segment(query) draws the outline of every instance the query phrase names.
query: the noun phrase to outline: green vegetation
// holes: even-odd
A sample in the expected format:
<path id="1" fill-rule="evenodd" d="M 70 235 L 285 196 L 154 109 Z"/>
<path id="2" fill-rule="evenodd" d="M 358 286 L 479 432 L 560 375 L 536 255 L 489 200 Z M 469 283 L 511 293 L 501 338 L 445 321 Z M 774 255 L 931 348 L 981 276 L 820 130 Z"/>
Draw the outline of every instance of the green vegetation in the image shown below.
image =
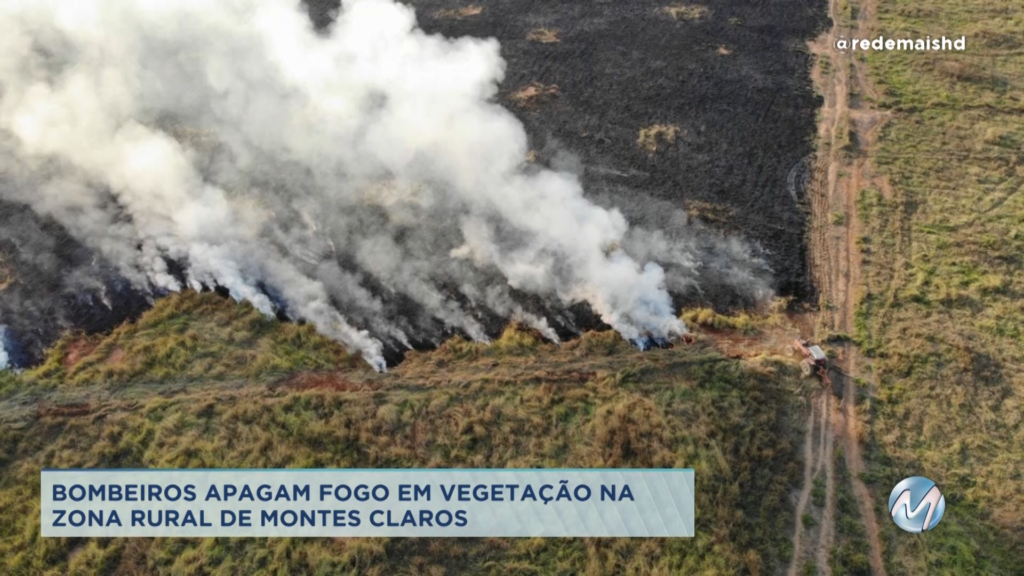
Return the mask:
<path id="1" fill-rule="evenodd" d="M 829 563 L 834 576 L 844 576 L 848 575 L 867 576 L 871 574 L 868 557 L 869 545 L 852 486 L 852 478 L 841 450 L 837 450 L 836 477 L 837 482 L 836 499 L 837 512 L 836 519 L 835 542 L 831 552 Z"/>
<path id="2" fill-rule="evenodd" d="M 750 315 L 744 312 L 734 315 L 722 315 L 710 308 L 700 308 L 683 311 L 681 318 L 691 326 L 699 326 L 719 330 L 737 330 L 748 334 L 754 332 L 762 319 Z"/>
<path id="3" fill-rule="evenodd" d="M 267 318 L 247 303 L 228 305 L 217 294 L 187 291 L 162 299 L 136 322 L 123 325 L 106 336 L 85 337 L 80 335 L 68 335 L 56 345 L 44 364 L 25 375 L 26 379 L 42 383 L 69 385 L 103 382 L 129 383 L 143 381 L 213 381 L 239 377 L 265 379 L 300 369 L 317 370 L 356 366 L 359 360 L 350 356 L 336 343 L 318 334 L 311 325 L 283 324 Z"/>
<path id="4" fill-rule="evenodd" d="M 819 475 L 814 478 L 811 494 L 812 504 L 819 508 L 824 508 L 826 503 L 826 480 L 824 476 Z"/>
<path id="5" fill-rule="evenodd" d="M 803 384 L 793 364 L 767 357 L 754 361 L 730 360 L 702 344 L 640 354 L 614 333 L 592 333 L 556 347 L 515 326 L 490 347 L 453 339 L 431 353 L 414 353 L 388 374 L 377 374 L 311 335 L 304 328 L 253 318 L 251 309 L 213 295 L 184 294 L 162 301 L 135 324 L 120 328 L 70 365 L 68 341 L 57 347 L 45 367 L 12 382 L 19 389 L 0 403 L 0 573 L 15 575 L 64 574 L 293 574 L 678 574 L 773 574 L 783 569 L 790 556 L 793 510 L 787 496 L 800 479 L 799 447 L 806 410 Z M 73 539 L 39 538 L 39 470 L 44 467 L 694 467 L 697 476 L 697 536 L 692 539 Z M 178 346 L 189 335 L 218 340 L 230 333 L 232 340 L 217 352 L 228 360 L 210 380 L 206 343 Z M 101 361 L 118 348 L 133 351 L 110 368 Z M 254 366 L 281 367 L 276 379 L 258 373 Z M 311 338 L 306 355 L 294 351 L 301 338 Z M 55 382 L 47 393 L 34 395 L 45 378 Z M 313 371 L 283 371 L 288 364 Z"/>
<path id="6" fill-rule="evenodd" d="M 878 106 L 891 112 L 874 161 L 891 182 L 891 190 L 863 190 L 857 208 L 865 225 L 860 243 L 865 263 L 856 337 L 866 352 L 875 356 L 878 389 L 868 442 L 868 477 L 878 495 L 903 476 L 921 473 L 939 482 L 948 503 L 943 523 L 923 540 L 899 537 L 889 522 L 882 522 L 889 573 L 1018 573 L 1024 559 L 1024 431 L 1021 418 L 1024 393 L 1024 244 L 1024 39 L 1024 13 L 1016 1 L 925 0 L 879 3 L 879 30 L 907 37 L 942 34 L 967 37 L 966 52 L 870 52 L 867 61 L 873 81 L 881 90 Z"/>
<path id="7" fill-rule="evenodd" d="M 0 370 L 0 398 L 3 398 L 7 394 L 15 392 L 23 385 L 20 377 L 10 370 Z"/>

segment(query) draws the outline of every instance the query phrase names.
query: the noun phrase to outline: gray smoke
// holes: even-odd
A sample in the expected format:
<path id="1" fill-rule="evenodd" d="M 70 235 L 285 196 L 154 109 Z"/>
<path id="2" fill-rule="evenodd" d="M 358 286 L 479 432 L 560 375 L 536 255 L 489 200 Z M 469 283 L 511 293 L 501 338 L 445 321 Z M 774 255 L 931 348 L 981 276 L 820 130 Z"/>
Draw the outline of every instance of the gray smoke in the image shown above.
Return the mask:
<path id="1" fill-rule="evenodd" d="M 141 289 L 158 292 L 217 285 L 269 315 L 279 311 L 306 320 L 384 370 L 383 347 L 436 336 L 438 324 L 486 341 L 480 313 L 516 318 L 557 340 L 542 312 L 526 309 L 513 292 L 567 305 L 583 301 L 624 337 L 680 335 L 686 330 L 675 314 L 668 290 L 698 287 L 704 252 L 685 222 L 673 233 L 630 229 L 622 212 L 586 200 L 577 176 L 569 172 L 526 166 L 527 135 L 515 116 L 492 101 L 505 71 L 496 40 L 431 36 L 418 29 L 412 9 L 389 0 L 348 0 L 328 34 L 316 34 L 296 3 L 286 0 L 235 0 L 230 2 L 115 0 L 7 0 L 0 13 L 0 199 L 29 206 L 40 215 L 53 218 Z M 767 287 L 745 245 L 732 241 L 736 285 L 758 297 Z"/>

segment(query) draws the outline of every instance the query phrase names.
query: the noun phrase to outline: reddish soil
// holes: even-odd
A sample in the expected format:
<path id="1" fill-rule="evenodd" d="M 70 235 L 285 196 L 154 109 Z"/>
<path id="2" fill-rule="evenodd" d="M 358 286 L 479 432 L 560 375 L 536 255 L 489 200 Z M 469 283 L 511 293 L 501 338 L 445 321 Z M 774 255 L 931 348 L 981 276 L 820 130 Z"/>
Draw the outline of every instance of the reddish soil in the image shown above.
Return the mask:
<path id="1" fill-rule="evenodd" d="M 86 403 L 76 403 L 56 406 L 40 405 L 37 411 L 37 418 L 67 418 L 87 415 L 91 412 L 92 408 L 90 404 Z"/>
<path id="2" fill-rule="evenodd" d="M 803 333 L 796 323 L 759 329 L 755 334 L 747 335 L 735 330 L 719 330 L 703 327 L 693 329 L 695 333 L 707 337 L 713 341 L 715 348 L 722 352 L 726 357 L 739 359 L 756 357 L 766 353 L 781 354 L 785 351 L 786 346 L 796 338 L 809 336 Z M 791 315 L 797 318 L 801 315 Z"/>
<path id="3" fill-rule="evenodd" d="M 853 91 L 878 97 L 867 78 L 863 63 L 849 54 L 832 49 L 834 39 L 840 35 L 865 37 L 875 18 L 877 0 L 862 0 L 852 31 L 841 29 L 834 0 L 829 4 L 835 27 L 809 46 L 813 54 L 829 57 L 831 71 L 827 73 L 816 63 L 812 76 L 825 98 L 819 126 L 819 151 L 811 191 L 811 225 L 809 256 L 816 284 L 825 301 L 820 314 L 819 327 L 827 332 L 849 334 L 853 333 L 857 290 L 860 285 L 861 262 L 856 243 L 861 224 L 857 219 L 856 198 L 859 191 L 869 185 L 888 191 L 888 183 L 872 171 L 870 156 L 886 116 L 858 99 L 849 98 Z M 812 558 L 819 574 L 832 574 L 828 561 L 834 544 L 836 518 L 833 444 L 840 441 L 869 546 L 869 563 L 873 574 L 885 574 L 873 497 L 859 475 L 864 470 L 856 406 L 859 390 L 856 381 L 862 359 L 854 344 L 843 343 L 832 373 L 843 399 L 837 406 L 831 394 L 821 400 L 821 430 L 816 439 L 818 456 L 815 461 L 805 460 L 805 482 L 797 505 L 793 560 L 788 574 L 795 574 Z M 826 499 L 819 521 L 820 528 L 808 531 L 804 539 L 801 518 L 807 511 L 807 492 L 823 467 L 825 475 Z M 843 145 L 848 131 L 855 146 Z M 843 215 L 841 223 L 834 221 L 835 214 Z"/>
<path id="4" fill-rule="evenodd" d="M 112 351 L 105 360 L 106 363 L 110 365 L 114 365 L 122 362 L 125 356 L 124 350 L 119 346 Z"/>
<path id="5" fill-rule="evenodd" d="M 87 338 L 81 338 L 76 340 L 67 346 L 65 355 L 60 362 L 66 369 L 74 366 L 87 356 L 93 352 L 98 345 L 98 341 L 93 341 Z"/>

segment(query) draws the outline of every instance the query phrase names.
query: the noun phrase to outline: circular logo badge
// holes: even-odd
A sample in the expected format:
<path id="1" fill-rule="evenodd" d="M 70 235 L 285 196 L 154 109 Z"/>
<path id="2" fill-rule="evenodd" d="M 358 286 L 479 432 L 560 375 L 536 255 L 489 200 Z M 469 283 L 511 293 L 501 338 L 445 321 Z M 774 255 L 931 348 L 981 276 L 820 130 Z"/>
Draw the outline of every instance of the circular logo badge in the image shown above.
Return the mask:
<path id="1" fill-rule="evenodd" d="M 918 533 L 934 528 L 942 518 L 945 508 L 945 500 L 938 487 L 933 481 L 925 477 L 915 476 L 904 479 L 893 488 L 889 498 L 889 510 L 896 525 L 907 532 Z"/>

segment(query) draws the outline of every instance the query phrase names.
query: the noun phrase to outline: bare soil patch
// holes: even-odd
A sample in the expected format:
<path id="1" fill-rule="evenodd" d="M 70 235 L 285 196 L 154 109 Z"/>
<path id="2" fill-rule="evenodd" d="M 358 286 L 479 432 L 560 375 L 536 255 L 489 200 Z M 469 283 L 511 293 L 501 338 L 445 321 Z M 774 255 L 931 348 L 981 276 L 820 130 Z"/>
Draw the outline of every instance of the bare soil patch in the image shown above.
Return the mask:
<path id="1" fill-rule="evenodd" d="M 66 346 L 66 352 L 64 356 L 61 360 L 61 364 L 66 368 L 70 368 L 76 365 L 84 358 L 91 354 L 95 349 L 100 341 L 83 337 L 72 342 Z"/>

